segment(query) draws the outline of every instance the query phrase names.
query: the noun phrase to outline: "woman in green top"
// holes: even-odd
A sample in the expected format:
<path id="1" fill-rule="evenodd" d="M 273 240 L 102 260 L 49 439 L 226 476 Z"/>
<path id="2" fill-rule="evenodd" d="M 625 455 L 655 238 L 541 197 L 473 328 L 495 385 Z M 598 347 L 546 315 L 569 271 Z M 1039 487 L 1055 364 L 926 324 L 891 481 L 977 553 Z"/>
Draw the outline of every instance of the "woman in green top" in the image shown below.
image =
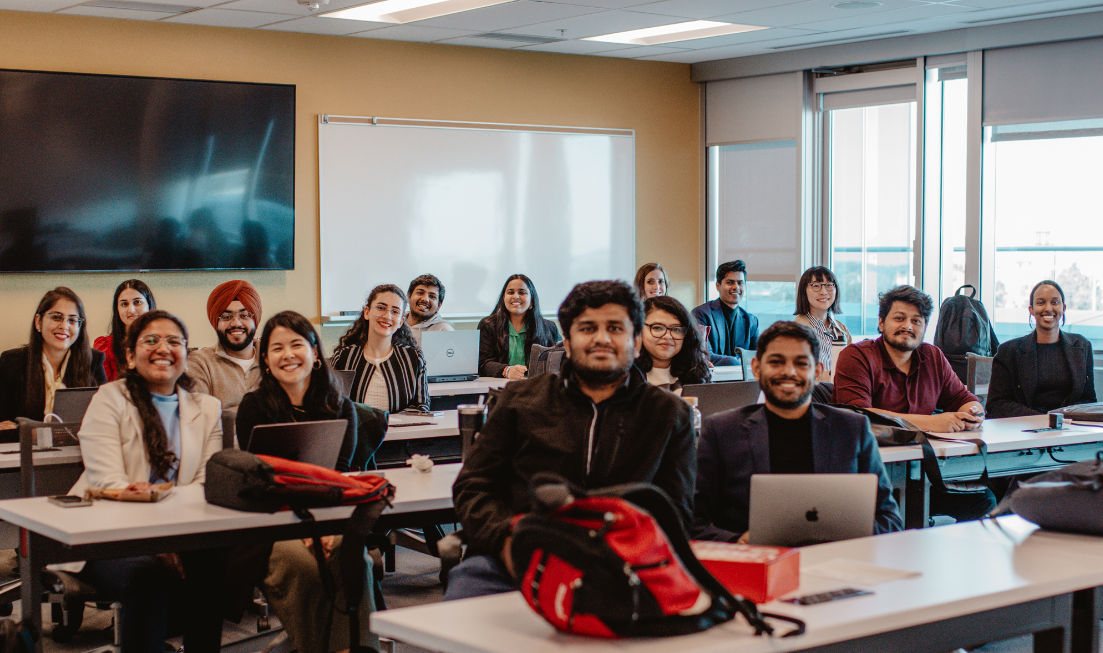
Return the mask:
<path id="1" fill-rule="evenodd" d="M 559 341 L 559 333 L 554 323 L 541 317 L 538 297 L 533 282 L 524 274 L 514 274 L 508 278 L 501 292 L 499 301 L 493 313 L 479 322 L 480 338 L 479 371 L 481 376 L 515 379 L 523 378 L 527 371 L 527 358 L 533 343 L 548 347 Z"/>

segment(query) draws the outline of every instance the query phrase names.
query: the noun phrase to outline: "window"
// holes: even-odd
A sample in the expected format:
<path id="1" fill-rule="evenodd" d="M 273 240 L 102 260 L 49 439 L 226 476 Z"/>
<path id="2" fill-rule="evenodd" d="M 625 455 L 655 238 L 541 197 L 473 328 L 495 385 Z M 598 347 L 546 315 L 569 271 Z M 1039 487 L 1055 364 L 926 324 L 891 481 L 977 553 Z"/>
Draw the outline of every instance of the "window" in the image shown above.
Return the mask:
<path id="1" fill-rule="evenodd" d="M 937 305 L 965 283 L 966 239 L 967 119 L 968 83 L 965 64 L 928 70 L 926 76 L 924 102 L 924 153 L 923 288 L 931 295 Z"/>

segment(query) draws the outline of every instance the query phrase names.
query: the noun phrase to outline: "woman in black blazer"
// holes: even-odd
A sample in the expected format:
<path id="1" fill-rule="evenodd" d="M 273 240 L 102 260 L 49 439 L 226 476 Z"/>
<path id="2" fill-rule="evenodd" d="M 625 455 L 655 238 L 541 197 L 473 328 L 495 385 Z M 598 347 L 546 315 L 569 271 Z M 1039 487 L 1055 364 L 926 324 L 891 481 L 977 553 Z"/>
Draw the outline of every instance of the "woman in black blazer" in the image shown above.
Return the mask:
<path id="1" fill-rule="evenodd" d="M 1008 417 L 1040 414 L 1065 406 L 1096 401 L 1094 383 L 1092 350 L 1089 341 L 1080 335 L 1062 332 L 1060 328 L 1064 321 L 1065 301 L 1063 291 L 1055 281 L 1043 280 L 1031 290 L 1029 313 L 1036 326 L 1031 334 L 1000 344 L 994 360 L 986 408 L 989 417 Z"/>
<path id="2" fill-rule="evenodd" d="M 60 387 L 73 388 L 98 386 L 106 382 L 103 353 L 92 349 L 85 327 L 85 311 L 80 298 L 68 287 L 58 287 L 45 294 L 35 312 L 28 345 L 0 353 L 0 428 L 14 428 L 14 421 L 18 416 L 40 421 L 52 411 L 54 392 Z M 51 376 L 47 377 L 47 365 Z"/>
<path id="3" fill-rule="evenodd" d="M 503 287 L 497 306 L 491 315 L 481 320 L 478 326 L 480 333 L 479 371 L 481 376 L 517 379 L 524 378 L 527 372 L 527 360 L 533 343 L 549 347 L 559 341 L 559 333 L 554 323 L 541 317 L 538 297 L 533 283 L 525 274 L 514 274 L 508 278 Z"/>

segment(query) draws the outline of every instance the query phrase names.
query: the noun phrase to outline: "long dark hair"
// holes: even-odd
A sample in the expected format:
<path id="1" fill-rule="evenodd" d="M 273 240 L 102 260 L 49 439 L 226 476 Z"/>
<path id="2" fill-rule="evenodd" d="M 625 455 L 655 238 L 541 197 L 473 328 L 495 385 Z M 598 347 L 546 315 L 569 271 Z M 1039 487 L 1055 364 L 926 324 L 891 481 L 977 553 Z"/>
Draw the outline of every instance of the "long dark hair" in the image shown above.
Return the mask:
<path id="1" fill-rule="evenodd" d="M 828 310 L 828 314 L 837 314 L 841 313 L 839 284 L 836 276 L 829 268 L 822 266 L 816 266 L 804 271 L 797 285 L 796 308 L 794 315 L 806 315 L 811 313 L 811 307 L 807 292 L 808 286 L 815 281 L 832 283 L 835 287 L 835 296 L 834 301 Z"/>
<path id="2" fill-rule="evenodd" d="M 417 347 L 416 343 L 410 330 L 405 321 L 405 313 L 408 307 L 408 299 L 402 290 L 394 284 L 382 284 L 374 288 L 370 293 L 356 321 L 339 340 L 338 349 L 342 349 L 349 346 L 364 346 L 368 339 L 369 325 L 368 321 L 364 316 L 364 309 L 368 308 L 379 294 L 386 292 L 393 293 L 400 297 L 403 305 L 403 315 L 400 319 L 400 327 L 392 336 L 392 345 L 400 345 L 408 347 Z"/>
<path id="3" fill-rule="evenodd" d="M 148 382 L 136 369 L 126 365 L 125 384 L 130 400 L 138 410 L 140 424 L 149 464 L 159 478 L 164 478 L 177 462 L 177 457 L 169 448 L 167 435 L 160 414 L 153 403 Z M 152 310 L 138 317 L 127 331 L 126 344 L 126 352 L 136 356 L 137 343 L 142 331 L 155 321 L 168 320 L 178 327 L 185 341 L 185 345 L 181 353 L 186 358 L 188 333 L 185 324 L 176 316 L 164 310 Z M 190 377 L 183 373 L 176 382 L 176 387 L 190 390 L 192 386 Z"/>
<path id="4" fill-rule="evenodd" d="M 659 270 L 662 274 L 664 285 L 664 295 L 669 289 L 669 280 L 664 268 L 658 262 L 649 262 L 640 267 L 637 272 L 634 279 L 634 288 L 641 301 L 647 300 L 645 285 L 646 278 L 653 270 Z"/>
<path id="5" fill-rule="evenodd" d="M 286 393 L 272 373 L 267 360 L 268 346 L 273 330 L 278 327 L 287 328 L 305 339 L 314 349 L 318 363 L 310 375 L 309 385 L 303 400 L 304 408 L 311 409 L 320 408 L 322 413 L 336 417 L 340 410 L 341 394 L 331 372 L 330 366 L 322 354 L 319 336 L 311 323 L 302 315 L 293 311 L 283 311 L 270 318 L 264 326 L 260 342 L 260 367 L 262 374 L 260 383 L 255 395 L 260 400 L 266 414 L 270 416 L 289 420 L 292 413 L 292 405 Z"/>
<path id="6" fill-rule="evenodd" d="M 548 326 L 549 322 L 541 317 L 538 296 L 534 285 L 530 278 L 523 274 L 512 274 L 505 282 L 499 295 L 499 300 L 492 314 L 480 321 L 478 329 L 489 328 L 497 337 L 499 351 L 509 351 L 509 332 L 510 314 L 506 306 L 504 296 L 509 283 L 517 279 L 522 280 L 527 286 L 531 299 L 530 307 L 524 316 L 524 322 L 526 329 L 524 348 L 526 355 L 533 343 L 539 344 L 543 346 L 551 346 L 555 344 L 556 339 L 552 331 Z"/>
<path id="7" fill-rule="evenodd" d="M 65 386 L 71 388 L 95 386 L 96 382 L 91 369 L 92 354 L 87 333 L 83 303 L 72 289 L 60 286 L 44 294 L 35 312 L 35 316 L 39 318 L 40 328 L 45 330 L 45 314 L 60 300 L 68 300 L 75 303 L 81 323 L 78 335 L 69 349 L 69 358 L 63 380 Z M 33 416 L 44 412 L 45 402 L 45 376 L 42 360 L 45 334 L 36 327 L 34 318 L 32 318 L 24 378 L 25 386 L 21 414 L 25 416 Z"/>
<path id="8" fill-rule="evenodd" d="M 114 294 L 110 332 L 112 339 L 112 348 L 118 367 L 125 367 L 125 360 L 126 326 L 119 315 L 118 306 L 119 297 L 124 290 L 133 289 L 144 297 L 150 311 L 156 310 L 156 303 L 151 289 L 142 281 L 138 279 L 130 279 L 120 283 Z"/>
<path id="9" fill-rule="evenodd" d="M 708 365 L 708 359 L 695 321 L 692 316 L 678 300 L 668 296 L 655 296 L 647 299 L 644 303 L 645 322 L 647 314 L 656 310 L 664 311 L 674 316 L 686 331 L 680 350 L 671 361 L 670 371 L 682 384 L 701 383 L 707 382 L 711 375 Z M 644 346 L 635 363 L 645 374 L 653 368 L 653 358 Z"/>

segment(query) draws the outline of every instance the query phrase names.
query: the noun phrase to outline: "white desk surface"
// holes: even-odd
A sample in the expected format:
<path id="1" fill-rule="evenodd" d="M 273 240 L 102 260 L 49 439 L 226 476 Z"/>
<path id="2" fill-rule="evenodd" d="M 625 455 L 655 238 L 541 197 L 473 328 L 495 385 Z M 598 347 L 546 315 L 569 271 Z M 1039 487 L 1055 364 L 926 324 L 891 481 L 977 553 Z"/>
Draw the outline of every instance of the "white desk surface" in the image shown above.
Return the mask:
<path id="1" fill-rule="evenodd" d="M 428 416 L 406 415 L 395 413 L 389 415 L 389 426 L 385 441 L 396 441 L 435 437 L 456 436 L 460 434 L 457 410 L 445 410 L 440 415 Z M 433 424 L 403 427 L 396 427 L 397 423 L 433 422 Z"/>
<path id="2" fill-rule="evenodd" d="M 51 504 L 43 497 L 0 501 L 0 519 L 68 545 L 77 545 L 235 530 L 298 523 L 298 519 L 290 510 L 270 514 L 237 511 L 205 503 L 202 485 L 193 484 L 175 489 L 171 495 L 158 503 L 141 503 L 98 501 L 88 507 L 64 508 Z M 461 464 L 435 465 L 431 473 L 421 474 L 409 468 L 385 470 L 382 475 L 396 487 L 394 503 L 384 514 L 446 509 L 452 508 L 452 487 Z M 352 512 L 352 506 L 312 509 L 317 521 L 347 518 Z"/>
<path id="3" fill-rule="evenodd" d="M 980 438 L 987 444 L 988 452 L 1015 451 L 1034 448 L 1091 443 L 1103 441 L 1103 428 L 1068 424 L 1065 430 L 1039 433 L 1026 433 L 1026 429 L 1048 427 L 1048 417 L 1044 415 L 984 420 L 980 430 L 955 433 L 935 434 L 943 437 L 973 439 Z M 980 452 L 974 444 L 942 441 L 932 439 L 930 444 L 939 458 L 973 455 Z M 919 445 L 880 447 L 883 463 L 922 459 L 922 453 Z"/>
<path id="4" fill-rule="evenodd" d="M 717 366 L 712 369 L 711 382 L 737 381 L 750 380 L 743 377 L 743 370 L 741 366 Z"/>
<path id="5" fill-rule="evenodd" d="M 34 451 L 34 460 L 36 464 L 69 464 L 82 462 L 79 446 L 70 446 L 68 447 L 60 447 L 53 451 Z M 12 469 L 19 470 L 20 464 L 19 443 L 12 443 L 0 445 L 0 469 Z"/>
<path id="6" fill-rule="evenodd" d="M 504 378 L 488 377 L 480 377 L 474 381 L 456 382 L 428 383 L 430 397 L 441 396 L 448 396 L 472 394 L 486 394 L 492 389 L 497 389 L 505 386 L 508 380 Z"/>
<path id="7" fill-rule="evenodd" d="M 872 595 L 805 607 L 774 601 L 763 609 L 801 618 L 808 625 L 805 635 L 789 639 L 754 638 L 742 617 L 704 632 L 676 639 L 602 640 L 559 634 L 525 604 L 519 593 L 376 612 L 371 617 L 371 629 L 381 636 L 444 653 L 656 653 L 674 650 L 696 653 L 728 652 L 758 653 L 802 650 L 1058 595 L 1103 584 L 1103 539 L 1042 531 L 1014 515 L 999 520 L 1010 536 L 992 523 L 971 522 L 943 527 L 907 531 L 801 549 L 802 567 L 840 558 L 923 573 L 916 577 L 875 585 Z M 852 585 L 804 574 L 798 594 L 815 593 Z"/>

